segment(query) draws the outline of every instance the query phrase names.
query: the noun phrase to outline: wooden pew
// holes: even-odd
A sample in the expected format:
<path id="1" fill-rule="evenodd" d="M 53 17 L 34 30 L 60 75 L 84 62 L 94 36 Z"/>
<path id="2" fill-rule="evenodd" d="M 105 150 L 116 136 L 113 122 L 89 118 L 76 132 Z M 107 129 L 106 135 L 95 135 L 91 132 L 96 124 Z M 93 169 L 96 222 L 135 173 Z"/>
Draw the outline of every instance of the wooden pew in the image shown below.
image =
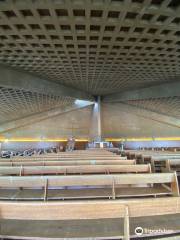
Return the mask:
<path id="1" fill-rule="evenodd" d="M 166 156 L 162 155 L 164 156 L 153 156 L 149 159 L 151 160 L 145 161 L 147 162 L 145 163 L 150 162 L 152 170 L 152 172 L 159 172 L 166 171 L 164 172 L 168 171 L 168 169 L 166 161 L 169 159 L 171 161 L 175 160 L 174 161 L 174 162 L 178 161 L 180 158 L 177 158 L 177 156 Z"/>
<path id="2" fill-rule="evenodd" d="M 180 214 L 180 197 L 165 197 L 163 198 L 146 199 L 116 200 L 106 200 L 84 201 L 74 201 L 66 202 L 68 201 L 54 202 L 14 202 L 0 201 L 0 213 L 1 211 L 0 219 L 5 220 L 30 220 L 34 221 L 41 220 L 64 220 L 97 219 L 101 219 L 124 218 L 124 233 L 120 233 L 122 234 L 121 238 L 125 240 L 130 240 L 130 227 L 131 217 L 136 218 L 134 217 L 161 216 L 165 217 L 166 215 L 167 219 L 169 214 Z M 25 239 L 30 239 L 25 236 L 21 237 Z M 31 239 L 37 239 L 36 237 L 32 237 Z M 43 239 L 45 238 L 38 237 L 38 239 Z"/>
<path id="3" fill-rule="evenodd" d="M 136 159 L 138 163 L 142 163 L 142 158 L 143 154 L 154 153 L 154 151 L 150 151 L 136 150 L 125 150 L 124 153 L 126 157 L 127 155 L 127 159 Z"/>
<path id="4" fill-rule="evenodd" d="M 83 161 L 90 160 L 124 160 L 128 159 L 125 157 L 121 157 L 117 155 L 110 157 L 104 156 L 106 157 L 97 157 L 97 156 L 95 157 L 91 156 L 93 157 L 87 156 L 89 157 L 76 157 L 78 156 L 72 157 L 56 158 L 52 157 L 54 158 L 47 157 L 43 158 L 44 157 L 38 158 L 33 158 L 29 157 L 21 158 L 2 158 L 0 159 L 1 163 L 3 161 L 7 162 L 8 161 L 41 161 L 39 160 L 47 161 L 45 160 L 52 161 L 60 161 L 77 160 L 85 160 Z"/>
<path id="5" fill-rule="evenodd" d="M 180 159 L 167 159 L 169 160 L 165 160 L 160 162 L 160 166 L 159 167 L 161 172 L 171 172 L 176 171 L 178 177 L 180 174 Z M 155 167 L 156 170 L 157 168 L 156 163 L 154 163 Z"/>
<path id="6" fill-rule="evenodd" d="M 94 151 L 88 152 L 81 152 L 83 153 L 78 152 L 74 151 L 76 152 L 63 152 L 54 154 L 52 153 L 44 154 L 38 155 L 40 154 L 35 154 L 30 157 L 36 157 L 34 158 L 39 157 L 67 157 L 82 156 L 116 156 L 116 154 L 108 151 L 100 152 L 92 152 Z M 14 157 L 18 157 L 20 156 L 16 156 Z M 22 158 L 24 157 L 23 155 Z"/>
<path id="7" fill-rule="evenodd" d="M 124 217 L 125 212 L 124 210 L 127 206 L 131 217 L 156 216 L 161 215 L 176 214 L 180 213 L 180 197 L 161 197 L 163 198 L 139 199 L 128 199 L 124 200 L 120 199 L 112 200 L 79 201 L 54 201 L 48 202 L 30 201 L 24 202 L 0 201 L 0 213 L 1 211 L 0 219 L 35 220 L 64 220 L 87 219 L 99 219 L 103 218 L 107 219 Z"/>
<path id="8" fill-rule="evenodd" d="M 173 157 L 176 158 L 180 158 L 180 153 L 174 152 L 175 153 L 170 152 L 154 151 L 147 151 L 133 150 L 129 150 L 125 152 L 126 155 L 128 159 L 136 159 L 137 161 L 137 162 L 145 164 L 143 163 L 149 163 L 152 157 L 159 157 L 161 156 L 165 158 L 165 156 Z"/>
<path id="9" fill-rule="evenodd" d="M 126 155 L 128 159 L 136 159 L 140 158 L 142 154 L 152 153 L 153 152 L 154 154 L 154 151 L 150 151 L 136 150 L 125 150 L 124 153 Z"/>
<path id="10" fill-rule="evenodd" d="M 142 163 L 149 163 L 152 161 L 150 160 L 155 160 L 155 161 L 159 160 L 174 159 L 178 159 L 180 158 L 180 154 L 154 154 L 156 155 L 152 154 L 146 154 L 142 155 Z"/>
<path id="11" fill-rule="evenodd" d="M 77 151 L 78 150 L 71 152 L 63 152 L 53 153 L 39 154 L 35 154 L 31 156 L 32 158 L 35 157 L 35 158 L 38 157 L 63 157 L 84 156 L 116 156 L 116 154 L 112 152 L 104 150 L 98 151 L 91 151 L 87 150 Z M 18 157 L 20 156 L 16 156 L 14 157 Z M 20 157 L 22 158 L 25 156 Z"/>
<path id="12" fill-rule="evenodd" d="M 81 199 L 111 198 L 133 197 L 162 196 L 164 195 L 179 196 L 179 190 L 177 181 L 177 177 L 175 173 L 151 173 L 147 174 L 120 174 L 98 175 L 86 175 L 48 176 L 0 176 L 0 199 L 15 200 L 48 200 Z"/>
<path id="13" fill-rule="evenodd" d="M 19 176 L 26 175 L 34 175 L 55 174 L 62 174 L 66 175 L 73 174 L 86 174 L 90 173 L 92 174 L 99 173 L 103 174 L 118 173 L 150 173 L 151 171 L 151 167 L 150 163 L 145 165 L 87 165 L 67 166 L 27 166 L 21 167 L 23 166 L 17 167 L 12 166 L 8 167 L 1 167 L 0 170 L 0 174 L 1 176 L 6 175 L 21 175 Z"/>
<path id="14" fill-rule="evenodd" d="M 133 155 L 135 157 L 137 162 L 139 161 L 143 164 L 147 164 L 149 163 L 151 164 L 152 172 L 162 172 L 173 171 L 173 170 L 178 172 L 178 176 L 179 174 L 180 165 L 179 161 L 180 157 L 180 153 L 174 152 L 175 153 L 170 152 L 152 151 L 137 151 L 133 150 L 131 151 L 126 151 L 127 155 L 132 153 L 132 157 Z M 169 163 L 169 167 L 168 164 L 168 162 Z M 168 161 L 169 159 L 169 162 Z"/>
<path id="15" fill-rule="evenodd" d="M 127 165 L 136 164 L 136 161 L 134 160 L 84 160 L 73 160 L 75 161 L 69 160 L 60 161 L 48 160 L 44 160 L 24 161 L 9 160 L 5 161 L 1 161 L 0 163 L 0 166 L 60 166 L 79 165 Z"/>
<path id="16" fill-rule="evenodd" d="M 148 163 L 152 162 L 151 161 L 151 159 L 161 159 L 159 158 L 163 159 L 172 158 L 177 159 L 175 158 L 180 158 L 180 154 L 178 153 L 174 153 L 158 152 L 150 151 L 144 152 L 146 151 L 140 152 L 142 151 L 136 151 L 138 152 L 133 152 L 133 154 L 129 156 L 131 156 L 131 157 L 127 157 L 129 160 L 132 157 L 134 157 L 135 160 L 136 158 L 137 163 L 143 164 Z"/>
<path id="17" fill-rule="evenodd" d="M 108 149 L 106 150 L 119 155 L 120 153 L 120 149 L 118 148 L 106 148 Z"/>
<path id="18" fill-rule="evenodd" d="M 91 156 L 89 157 L 94 156 L 100 157 L 103 156 L 101 157 L 105 156 L 110 157 L 110 156 L 114 157 L 112 156 L 118 156 L 115 154 L 108 154 L 104 153 L 106 154 L 50 154 L 34 155 L 30 156 L 30 157 L 34 158 L 41 157 L 39 158 L 44 157 L 42 158 L 46 157 L 50 158 L 52 157 L 56 157 L 60 158 L 63 157 L 61 158 L 68 157 L 73 157 L 77 156 L 80 157 L 84 157 L 82 156 L 86 157 Z M 25 158 L 29 156 L 21 156 L 20 158 L 26 157 Z M 20 156 L 14 156 L 14 158 L 18 157 Z"/>
<path id="19" fill-rule="evenodd" d="M 129 159 L 135 159 L 136 155 L 136 152 L 138 151 L 134 150 L 125 150 L 124 153 L 127 157 Z"/>

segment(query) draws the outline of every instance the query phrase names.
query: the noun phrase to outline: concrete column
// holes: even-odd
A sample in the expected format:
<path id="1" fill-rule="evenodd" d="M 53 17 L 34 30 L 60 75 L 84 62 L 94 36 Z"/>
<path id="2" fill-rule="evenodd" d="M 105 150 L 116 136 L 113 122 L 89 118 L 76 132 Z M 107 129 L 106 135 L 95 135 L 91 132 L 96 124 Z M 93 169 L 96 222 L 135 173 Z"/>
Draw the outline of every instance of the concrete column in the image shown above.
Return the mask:
<path id="1" fill-rule="evenodd" d="M 98 141 L 98 142 L 102 140 L 102 132 L 101 128 L 102 130 L 101 121 L 101 98 L 102 97 L 98 96 L 96 102 L 95 102 L 92 110 L 91 125 L 90 136 L 92 141 Z"/>
<path id="2" fill-rule="evenodd" d="M 102 97 L 98 96 L 97 103 L 98 108 L 97 111 L 97 130 L 98 136 L 96 137 L 100 140 L 97 141 L 101 141 L 102 137 L 101 121 L 101 98 Z"/>

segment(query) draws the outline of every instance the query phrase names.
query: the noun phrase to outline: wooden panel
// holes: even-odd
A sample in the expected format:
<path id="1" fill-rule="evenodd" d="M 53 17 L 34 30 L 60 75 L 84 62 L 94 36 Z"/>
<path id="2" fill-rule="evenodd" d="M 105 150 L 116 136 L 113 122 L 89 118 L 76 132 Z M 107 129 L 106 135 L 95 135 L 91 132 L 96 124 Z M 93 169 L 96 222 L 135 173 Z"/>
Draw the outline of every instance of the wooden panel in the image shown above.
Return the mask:
<path id="1" fill-rule="evenodd" d="M 108 185 L 112 185 L 113 180 L 116 184 L 136 184 L 159 183 L 169 183 L 174 181 L 174 173 L 155 173 L 151 174 L 122 174 L 100 175 L 92 175 L 76 176 L 78 175 L 72 176 L 30 176 L 14 176 L 8 177 L 10 176 L 4 176 L 0 177 L 0 187 L 31 187 L 29 188 L 36 187 L 44 187 L 48 178 L 48 185 L 49 187 L 72 186 L 89 186 Z"/>
<path id="2" fill-rule="evenodd" d="M 23 175 L 34 174 L 32 175 L 39 174 L 63 174 L 90 173 L 113 173 L 134 172 L 150 172 L 150 165 L 105 165 L 107 166 L 101 165 L 80 165 L 78 166 L 39 166 L 31 167 L 33 166 L 27 167 L 1 167 L 0 170 L 0 175 Z"/>
<path id="3" fill-rule="evenodd" d="M 68 153 L 52 154 L 46 154 L 38 155 L 36 154 L 29 157 L 32 158 L 63 158 L 80 157 L 92 157 L 90 156 L 99 157 L 103 157 L 108 156 L 106 157 L 111 157 L 120 156 L 109 152 L 100 153 L 96 153 L 90 152 L 88 153 Z M 16 156 L 12 158 L 28 158 L 23 156 L 21 156 L 23 157 Z"/>
<path id="4" fill-rule="evenodd" d="M 152 156 L 152 159 L 156 161 L 158 160 L 158 161 L 162 160 L 173 159 L 180 159 L 180 156 L 170 156 L 164 155 L 166 156 Z"/>
<path id="5" fill-rule="evenodd" d="M 43 154 L 45 155 L 35 155 L 27 157 L 13 157 L 16 158 L 26 158 L 24 159 L 29 158 L 33 158 L 31 159 L 36 158 L 34 159 L 39 158 L 71 158 L 78 157 L 76 158 L 96 157 L 120 157 L 120 155 L 110 154 L 80 154 L 64 155 L 57 155 L 59 154 L 53 155 L 49 155 Z"/>
<path id="6" fill-rule="evenodd" d="M 6 161 L 0 162 L 0 166 L 61 166 L 78 165 L 131 165 L 136 163 L 135 160 L 104 160 L 85 160 L 87 161 L 81 160 L 77 160 L 71 161 L 67 160 L 63 161 L 45 161 L 41 160 L 39 161 L 17 161 L 19 162 L 13 161 Z"/>
<path id="7" fill-rule="evenodd" d="M 6 202 L 0 201 L 0 219 L 9 219 L 44 220 L 58 220 L 81 219 L 90 219 L 113 218 L 119 218 L 125 216 L 125 206 L 128 206 L 129 210 L 129 216 L 131 217 L 150 216 L 172 214 L 180 213 L 180 197 L 169 197 L 164 198 L 148 199 L 124 200 L 106 200 L 86 201 L 54 202 Z"/>
<path id="8" fill-rule="evenodd" d="M 170 166 L 171 165 L 180 165 L 180 158 L 178 159 L 169 159 Z"/>
<path id="9" fill-rule="evenodd" d="M 108 160 L 126 160 L 126 158 L 122 157 L 121 157 L 117 155 L 117 156 L 108 157 L 106 156 L 102 157 L 101 155 L 101 157 L 97 156 L 85 157 L 77 157 L 77 156 L 65 158 L 35 158 L 28 157 L 24 158 L 13 158 L 9 159 L 1 158 L 0 161 L 3 162 L 10 162 L 17 161 L 15 162 L 22 161 L 52 161 L 65 161 L 80 160 L 84 161 L 93 160 L 105 160 L 103 161 Z"/>
<path id="10" fill-rule="evenodd" d="M 177 175 L 175 171 L 174 178 L 174 179 L 171 184 L 171 188 L 174 196 L 179 196 L 179 188 L 178 184 Z"/>
<path id="11" fill-rule="evenodd" d="M 142 157 L 147 158 L 153 157 L 168 156 L 180 156 L 180 153 L 176 152 L 172 153 L 173 152 L 168 152 L 164 151 L 166 152 L 158 151 L 160 152 L 156 151 L 149 151 L 145 150 L 147 151 L 131 150 L 127 150 L 129 151 L 125 151 L 125 154 L 129 157 L 134 157 L 138 158 Z"/>

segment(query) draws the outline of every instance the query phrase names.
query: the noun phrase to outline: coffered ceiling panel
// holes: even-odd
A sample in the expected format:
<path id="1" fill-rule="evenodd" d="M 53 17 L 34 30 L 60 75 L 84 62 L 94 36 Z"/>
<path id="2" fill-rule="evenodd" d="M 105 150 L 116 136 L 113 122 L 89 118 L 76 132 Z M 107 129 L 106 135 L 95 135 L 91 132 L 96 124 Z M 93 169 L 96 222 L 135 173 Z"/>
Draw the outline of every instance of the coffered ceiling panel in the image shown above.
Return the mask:
<path id="1" fill-rule="evenodd" d="M 17 90 L 5 88 L 0 87 L 0 124 L 5 123 L 9 121 L 21 118 L 40 112 L 46 111 L 53 108 L 58 107 L 62 107 L 73 104 L 75 100 L 71 98 L 59 97 L 52 96 L 50 95 L 46 95 L 35 93 L 19 90 Z"/>
<path id="2" fill-rule="evenodd" d="M 175 117 L 180 119 L 180 97 L 170 97 L 172 98 L 168 98 L 150 99 L 143 100 L 127 101 L 126 103 L 139 107 L 143 109 L 144 109 L 171 116 Z"/>
<path id="3" fill-rule="evenodd" d="M 100 95 L 155 85 L 166 82 L 177 81 L 180 74 L 180 0 L 174 0 L 76 0 L 0 0 L 0 63 L 15 67 L 47 78 L 48 80 L 87 91 L 95 95 Z"/>

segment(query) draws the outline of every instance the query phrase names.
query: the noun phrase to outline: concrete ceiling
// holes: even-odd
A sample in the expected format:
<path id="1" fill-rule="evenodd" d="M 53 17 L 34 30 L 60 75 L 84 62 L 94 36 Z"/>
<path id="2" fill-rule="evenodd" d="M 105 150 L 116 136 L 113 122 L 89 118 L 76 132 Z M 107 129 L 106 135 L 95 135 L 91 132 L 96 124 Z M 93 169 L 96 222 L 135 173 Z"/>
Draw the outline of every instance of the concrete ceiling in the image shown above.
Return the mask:
<path id="1" fill-rule="evenodd" d="M 175 0 L 42 0 L 0 0 L 0 7 L 0 124 L 13 121 L 56 108 L 72 107 L 76 99 L 94 100 L 94 96 L 101 95 L 105 104 L 112 102 L 127 105 L 130 113 L 135 114 L 137 107 L 141 113 L 144 109 L 146 115 L 153 113 L 153 120 L 157 115 L 157 121 L 161 120 L 165 115 L 172 117 L 170 120 L 167 116 L 166 122 L 172 126 L 180 127 L 177 121 L 180 117 L 180 61 L 180 0 Z"/>
<path id="2" fill-rule="evenodd" d="M 173 97 L 169 98 L 163 98 L 155 99 L 141 100 L 127 101 L 128 104 L 142 108 L 148 110 L 152 111 L 166 115 L 176 117 L 174 118 L 180 119 L 180 97 Z"/>
<path id="3" fill-rule="evenodd" d="M 16 120 L 24 117 L 30 115 L 46 111 L 53 108 L 59 107 L 63 107 L 74 104 L 75 99 L 68 97 L 59 97 L 51 95 L 48 95 L 38 94 L 34 92 L 25 91 L 6 88 L 0 87 L 0 124 L 3 124 L 9 121 Z"/>
<path id="4" fill-rule="evenodd" d="M 144 87 L 171 81 L 179 81 L 180 69 L 180 17 L 179 0 L 86 0 L 25 0 L 5 0 L 0 2 L 0 60 L 1 62 L 33 73 L 47 78 L 51 81 L 80 89 L 91 93 L 94 95 L 104 94 Z"/>

